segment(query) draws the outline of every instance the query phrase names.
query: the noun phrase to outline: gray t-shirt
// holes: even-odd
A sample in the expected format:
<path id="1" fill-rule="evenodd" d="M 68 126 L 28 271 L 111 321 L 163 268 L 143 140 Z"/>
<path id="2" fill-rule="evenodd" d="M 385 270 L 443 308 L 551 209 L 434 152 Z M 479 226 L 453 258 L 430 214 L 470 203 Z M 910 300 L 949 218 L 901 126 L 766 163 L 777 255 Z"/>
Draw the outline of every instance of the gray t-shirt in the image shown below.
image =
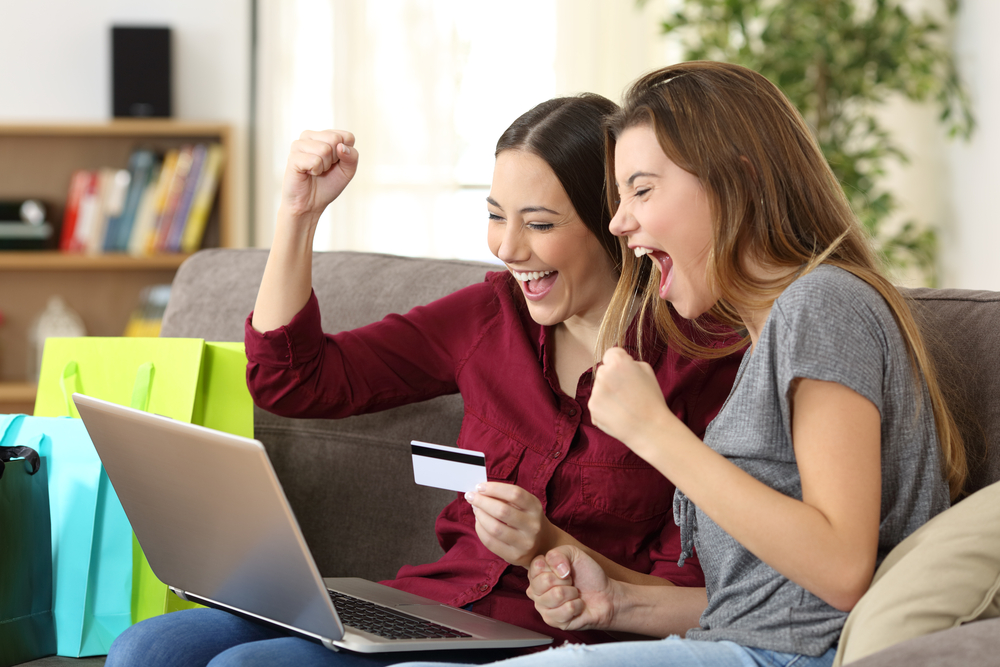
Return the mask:
<path id="1" fill-rule="evenodd" d="M 867 398 L 881 411 L 882 494 L 878 554 L 879 563 L 896 544 L 949 505 L 948 487 L 944 481 L 931 401 L 923 382 L 918 393 L 907 349 L 889 307 L 876 290 L 847 271 L 825 264 L 795 281 L 776 299 L 752 355 L 746 354 L 729 398 L 706 432 L 705 443 L 761 482 L 791 497 L 801 499 L 801 483 L 792 446 L 788 392 L 795 377 L 838 382 Z M 677 490 L 673 509 L 688 551 L 692 536 L 706 578 L 708 606 L 701 618 L 701 628 L 689 631 L 687 638 L 702 640 L 731 640 L 738 644 L 817 657 L 835 644 L 847 616 L 769 567 L 737 542 Z"/>

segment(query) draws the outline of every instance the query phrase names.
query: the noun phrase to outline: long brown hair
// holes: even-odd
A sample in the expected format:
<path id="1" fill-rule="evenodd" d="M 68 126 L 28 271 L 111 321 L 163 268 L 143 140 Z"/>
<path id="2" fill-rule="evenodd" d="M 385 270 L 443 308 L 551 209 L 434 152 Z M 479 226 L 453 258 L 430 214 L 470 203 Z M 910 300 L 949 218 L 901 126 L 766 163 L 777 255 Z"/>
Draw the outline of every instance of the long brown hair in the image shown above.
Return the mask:
<path id="1" fill-rule="evenodd" d="M 938 382 L 934 366 L 905 298 L 884 276 L 867 237 L 802 117 L 775 85 L 756 72 L 737 65 L 708 61 L 683 63 L 647 73 L 628 88 L 620 111 L 611 117 L 606 128 L 606 160 L 608 201 L 616 201 L 614 151 L 617 138 L 628 128 L 647 125 L 654 131 L 661 149 L 670 160 L 698 178 L 706 190 L 713 216 L 713 239 L 706 270 L 709 284 L 721 298 L 701 320 L 744 327 L 733 304 L 740 303 L 751 309 L 767 308 L 792 281 L 824 263 L 849 271 L 876 289 L 889 305 L 907 346 L 917 382 L 922 374 L 929 391 L 945 470 L 953 499 L 959 495 L 967 475 L 967 462 L 961 437 Z M 601 351 L 622 341 L 637 300 L 640 319 L 651 317 L 661 333 L 678 349 L 695 357 L 717 357 L 737 347 L 712 344 L 710 325 L 699 328 L 706 335 L 695 340 L 680 334 L 667 304 L 658 297 L 658 276 L 649 261 L 625 252 L 621 278 L 603 324 L 599 346 Z M 750 269 L 753 265 L 779 269 L 780 279 L 761 279 Z"/>

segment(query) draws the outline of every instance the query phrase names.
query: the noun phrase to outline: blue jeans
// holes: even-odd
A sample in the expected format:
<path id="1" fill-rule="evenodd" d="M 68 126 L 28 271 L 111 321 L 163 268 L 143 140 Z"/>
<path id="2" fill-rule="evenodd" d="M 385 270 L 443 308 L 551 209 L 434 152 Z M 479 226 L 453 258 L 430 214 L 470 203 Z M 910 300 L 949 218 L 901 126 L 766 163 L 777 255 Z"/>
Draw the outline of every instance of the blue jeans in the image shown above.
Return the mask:
<path id="1" fill-rule="evenodd" d="M 501 661 L 497 667 L 709 667 L 831 667 L 837 648 L 832 648 L 819 658 L 746 647 L 727 641 L 718 642 L 687 640 L 675 636 L 663 640 L 626 642 L 594 645 L 566 645 L 541 652 Z M 397 667 L 433 667 L 435 663 L 423 660 L 401 664 Z"/>
<path id="2" fill-rule="evenodd" d="M 149 667 L 212 667 L 257 666 L 266 667 L 325 665 L 340 667 L 379 667 L 409 660 L 424 659 L 441 663 L 458 662 L 466 664 L 478 664 L 500 660 L 511 656 L 513 652 L 498 650 L 471 650 L 366 654 L 332 651 L 318 644 L 286 634 L 268 626 L 251 622 L 225 612 L 209 609 L 195 609 L 175 612 L 151 618 L 132 626 L 118 637 L 110 648 L 105 667 L 124 667 L 130 665 Z"/>

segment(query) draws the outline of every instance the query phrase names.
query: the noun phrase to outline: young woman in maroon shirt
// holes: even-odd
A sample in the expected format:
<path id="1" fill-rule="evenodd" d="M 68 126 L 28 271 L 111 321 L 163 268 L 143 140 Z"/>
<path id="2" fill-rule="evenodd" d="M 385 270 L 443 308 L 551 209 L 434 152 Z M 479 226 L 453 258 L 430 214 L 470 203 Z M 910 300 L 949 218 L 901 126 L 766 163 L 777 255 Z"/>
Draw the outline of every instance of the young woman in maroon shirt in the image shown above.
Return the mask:
<path id="1" fill-rule="evenodd" d="M 442 511 L 434 528 L 445 552 L 438 562 L 404 567 L 388 585 L 554 636 L 557 641 L 595 643 L 612 640 L 605 632 L 565 632 L 546 625 L 525 593 L 528 583 L 525 567 L 538 555 L 563 544 L 581 548 L 617 580 L 688 587 L 692 596 L 704 597 L 702 572 L 693 558 L 678 568 L 679 534 L 671 514 L 672 485 L 649 465 L 593 425 L 588 410 L 599 327 L 617 283 L 622 248 L 608 230 L 609 208 L 605 200 L 602 119 L 617 108 L 602 96 L 586 95 L 546 101 L 520 117 L 498 140 L 494 175 L 489 198 L 489 247 L 508 270 L 488 273 L 484 281 L 404 314 L 337 335 L 324 335 L 310 277 L 313 237 L 320 214 L 351 181 L 360 158 L 351 132 L 304 132 L 292 146 L 285 175 L 275 235 L 255 307 L 246 327 L 249 387 L 257 405 L 284 416 L 340 418 L 459 392 L 466 410 L 457 445 L 486 452 L 489 482 L 472 494 L 457 498 Z M 210 609 L 170 614 L 209 625 L 214 631 L 198 641 L 182 634 L 181 619 L 146 621 L 161 648 L 171 637 L 174 657 L 224 653 L 227 659 L 281 660 L 269 664 L 385 664 L 410 659 L 405 655 L 373 657 L 330 652 L 304 640 L 274 637 L 274 632 Z M 671 410 L 696 433 L 702 433 L 730 390 L 740 355 L 709 361 L 688 359 L 659 343 L 651 327 L 633 327 L 632 345 L 652 365 Z M 149 656 L 149 649 L 131 629 L 113 648 L 108 665 L 125 664 L 115 653 Z M 469 652 L 447 652 L 436 659 L 470 660 Z M 474 652 L 472 660 L 497 658 L 497 652 Z"/>

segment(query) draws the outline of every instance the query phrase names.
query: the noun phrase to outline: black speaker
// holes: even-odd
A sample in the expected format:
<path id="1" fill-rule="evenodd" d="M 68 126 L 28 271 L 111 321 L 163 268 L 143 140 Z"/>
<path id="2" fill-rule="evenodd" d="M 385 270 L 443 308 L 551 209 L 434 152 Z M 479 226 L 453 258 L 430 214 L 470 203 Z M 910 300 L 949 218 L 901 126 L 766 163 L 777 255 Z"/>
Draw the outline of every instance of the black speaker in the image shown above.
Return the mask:
<path id="1" fill-rule="evenodd" d="M 166 27 L 123 27 L 113 26 L 112 31 L 112 63 L 113 116 L 118 117 L 168 117 L 172 116 L 171 93 L 171 29 Z"/>

